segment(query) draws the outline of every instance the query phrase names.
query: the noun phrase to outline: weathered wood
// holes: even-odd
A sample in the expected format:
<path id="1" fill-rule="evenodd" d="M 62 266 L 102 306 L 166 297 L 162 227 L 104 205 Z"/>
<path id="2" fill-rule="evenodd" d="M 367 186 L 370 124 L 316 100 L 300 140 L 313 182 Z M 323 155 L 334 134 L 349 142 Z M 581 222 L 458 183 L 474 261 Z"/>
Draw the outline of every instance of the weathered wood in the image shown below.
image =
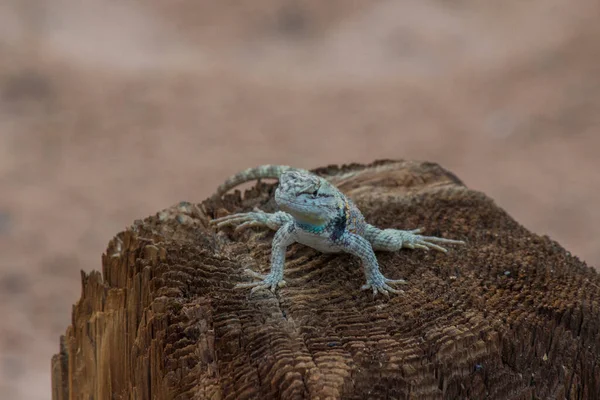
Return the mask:
<path id="1" fill-rule="evenodd" d="M 289 248 L 285 275 L 288 285 L 275 294 L 258 292 L 250 298 L 247 290 L 233 289 L 234 284 L 248 280 L 242 269 L 268 270 L 272 232 L 256 229 L 235 236 L 231 231 L 216 233 L 206 225 L 212 215 L 250 209 L 257 205 L 272 209 L 272 185 L 260 183 L 248 191 L 243 201 L 237 192 L 220 201 L 208 200 L 198 205 L 183 203 L 134 224 L 111 241 L 102 259 L 103 272 L 82 273 L 82 296 L 73 309 L 73 321 L 62 341 L 61 352 L 52 359 L 53 399 L 300 399 L 304 398 L 361 399 L 596 399 L 600 398 L 600 276 L 549 238 L 530 233 L 482 194 L 464 187 L 457 178 L 434 164 L 407 162 L 380 162 L 370 166 L 327 167 L 316 172 L 341 174 L 335 183 L 355 200 L 369 221 L 379 226 L 406 229 L 424 226 L 428 234 L 467 240 L 467 246 L 454 247 L 447 253 L 404 250 L 396 253 L 377 253 L 382 270 L 387 277 L 408 279 L 405 295 L 375 298 L 359 289 L 365 279 L 358 260 L 348 255 L 324 255 L 297 243 Z"/>

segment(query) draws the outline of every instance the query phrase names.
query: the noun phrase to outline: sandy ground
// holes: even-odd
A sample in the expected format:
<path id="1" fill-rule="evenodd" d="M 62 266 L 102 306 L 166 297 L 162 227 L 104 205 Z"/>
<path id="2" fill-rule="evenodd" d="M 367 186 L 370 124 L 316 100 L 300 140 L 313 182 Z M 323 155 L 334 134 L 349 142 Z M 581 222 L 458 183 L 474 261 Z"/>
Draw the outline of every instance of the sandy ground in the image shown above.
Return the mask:
<path id="1" fill-rule="evenodd" d="M 229 173 L 264 163 L 281 163 L 310 168 L 334 163 L 367 162 L 386 157 L 435 161 L 457 174 L 469 187 L 485 192 L 526 227 L 539 234 L 547 234 L 592 266 L 600 266 L 600 155 L 600 3 L 592 0 L 546 0 L 490 2 L 416 0 L 343 2 L 258 0 L 254 2 L 158 1 L 1 0 L 0 5 L 0 391 L 2 399 L 50 399 L 50 356 L 58 350 L 58 337 L 69 325 L 71 306 L 80 296 L 80 270 L 100 269 L 100 257 L 110 238 L 129 224 L 181 200 L 202 201 Z"/>

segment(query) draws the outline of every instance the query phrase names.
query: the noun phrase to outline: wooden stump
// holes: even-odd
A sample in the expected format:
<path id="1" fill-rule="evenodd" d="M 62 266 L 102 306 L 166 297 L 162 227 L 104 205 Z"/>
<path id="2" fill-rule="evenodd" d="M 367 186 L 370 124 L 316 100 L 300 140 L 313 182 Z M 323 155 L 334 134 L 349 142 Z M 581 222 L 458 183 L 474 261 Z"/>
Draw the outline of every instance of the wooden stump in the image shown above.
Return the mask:
<path id="1" fill-rule="evenodd" d="M 405 249 L 395 253 L 377 253 L 381 268 L 388 278 L 406 278 L 405 294 L 387 298 L 359 290 L 365 279 L 358 259 L 348 255 L 323 254 L 297 243 L 289 248 L 285 273 L 287 285 L 275 294 L 232 288 L 235 284 L 252 279 L 242 272 L 246 267 L 261 272 L 268 271 L 272 231 L 254 229 L 238 234 L 213 231 L 207 222 L 216 215 L 251 210 L 255 205 L 271 212 L 274 184 L 258 183 L 241 198 L 239 192 L 198 204 L 182 203 L 136 223 L 111 241 L 102 259 L 102 272 L 82 273 L 82 296 L 73 309 L 72 322 L 61 341 L 60 353 L 52 358 L 53 399 L 521 399 L 600 399 L 600 279 L 597 273 L 546 236 L 531 234 L 483 194 L 468 189 L 455 177 L 435 164 L 384 161 L 365 166 L 326 167 L 314 172 L 334 176 L 333 183 L 355 200 L 368 221 L 378 226 L 405 229 L 424 227 L 426 234 L 466 240 L 466 246 L 449 246 L 448 254 Z"/>

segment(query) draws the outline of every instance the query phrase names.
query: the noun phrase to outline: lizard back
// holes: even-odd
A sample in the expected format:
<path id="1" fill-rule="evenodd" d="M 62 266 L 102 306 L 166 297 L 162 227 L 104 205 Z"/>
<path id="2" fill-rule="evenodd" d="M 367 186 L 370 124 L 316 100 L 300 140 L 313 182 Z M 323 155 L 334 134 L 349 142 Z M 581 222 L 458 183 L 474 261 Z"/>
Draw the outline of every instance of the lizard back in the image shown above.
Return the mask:
<path id="1" fill-rule="evenodd" d="M 249 168 L 230 177 L 221 185 L 217 189 L 215 195 L 219 197 L 226 193 L 228 191 L 239 185 L 252 180 L 263 179 L 279 179 L 284 172 L 291 169 L 307 173 L 311 173 L 309 171 L 284 165 L 273 165 L 269 164 L 251 168 Z"/>

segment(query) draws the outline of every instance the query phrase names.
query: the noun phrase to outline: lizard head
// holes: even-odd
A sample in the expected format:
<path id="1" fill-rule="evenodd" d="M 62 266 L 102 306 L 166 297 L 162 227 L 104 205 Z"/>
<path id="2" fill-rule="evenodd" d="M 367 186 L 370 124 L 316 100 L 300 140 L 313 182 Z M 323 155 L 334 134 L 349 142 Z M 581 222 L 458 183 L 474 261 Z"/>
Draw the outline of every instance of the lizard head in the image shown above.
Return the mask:
<path id="1" fill-rule="evenodd" d="M 344 207 L 343 197 L 337 188 L 336 188 L 324 179 L 314 175 L 294 170 L 290 170 L 283 173 L 279 179 L 279 185 L 275 193 L 275 199 L 280 209 L 290 214 L 299 221 L 315 225 L 322 225 L 338 215 L 340 208 Z"/>

